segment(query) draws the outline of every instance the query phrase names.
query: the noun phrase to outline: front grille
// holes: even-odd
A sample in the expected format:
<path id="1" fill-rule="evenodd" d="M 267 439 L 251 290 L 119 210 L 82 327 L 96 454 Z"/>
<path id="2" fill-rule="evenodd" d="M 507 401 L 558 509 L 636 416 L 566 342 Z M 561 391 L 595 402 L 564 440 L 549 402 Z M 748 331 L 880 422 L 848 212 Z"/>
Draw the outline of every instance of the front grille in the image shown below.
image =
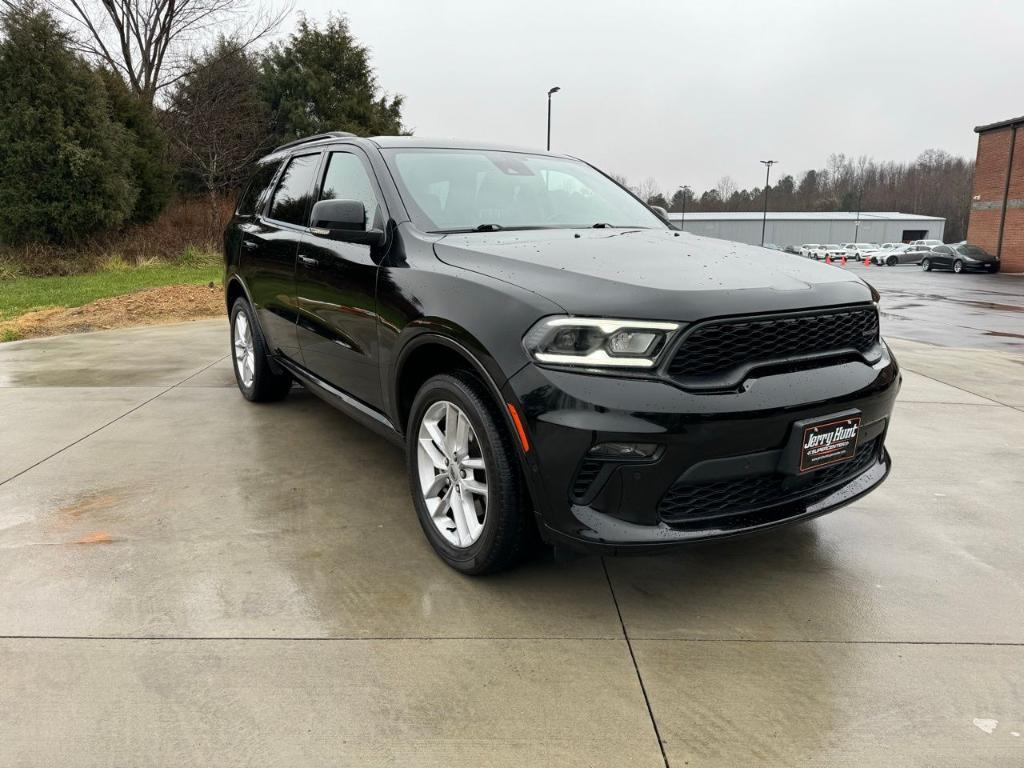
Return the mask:
<path id="1" fill-rule="evenodd" d="M 743 478 L 694 484 L 676 482 L 667 492 L 660 502 L 659 513 L 662 519 L 669 524 L 683 524 L 746 513 L 822 494 L 843 481 L 850 480 L 869 468 L 877 458 L 881 438 L 874 438 L 861 446 L 852 460 L 816 471 L 807 476 L 799 477 L 777 473 Z"/>
<path id="2" fill-rule="evenodd" d="M 669 376 L 686 379 L 720 376 L 743 365 L 781 361 L 800 356 L 854 350 L 863 352 L 877 342 L 879 335 L 878 316 L 874 307 L 862 307 L 821 313 L 713 321 L 697 326 L 685 336 L 668 367 Z"/>

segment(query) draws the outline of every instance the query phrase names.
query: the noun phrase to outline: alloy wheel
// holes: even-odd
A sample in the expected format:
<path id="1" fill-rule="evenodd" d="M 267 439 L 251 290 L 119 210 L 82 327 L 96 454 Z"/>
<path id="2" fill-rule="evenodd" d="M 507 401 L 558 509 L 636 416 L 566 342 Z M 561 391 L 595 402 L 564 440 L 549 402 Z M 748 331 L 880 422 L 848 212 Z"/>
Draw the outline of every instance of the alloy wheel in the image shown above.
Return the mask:
<path id="1" fill-rule="evenodd" d="M 238 313 L 235 320 L 233 337 L 235 365 L 240 379 L 243 385 L 247 389 L 252 386 L 254 378 L 255 355 L 252 331 L 245 311 Z"/>
<path id="2" fill-rule="evenodd" d="M 424 413 L 418 429 L 417 465 L 421 491 L 432 522 L 448 543 L 455 547 L 466 548 L 476 542 L 482 533 L 487 512 L 488 496 L 486 477 L 486 464 L 478 436 L 466 413 L 454 403 L 442 400 L 433 403 Z"/>

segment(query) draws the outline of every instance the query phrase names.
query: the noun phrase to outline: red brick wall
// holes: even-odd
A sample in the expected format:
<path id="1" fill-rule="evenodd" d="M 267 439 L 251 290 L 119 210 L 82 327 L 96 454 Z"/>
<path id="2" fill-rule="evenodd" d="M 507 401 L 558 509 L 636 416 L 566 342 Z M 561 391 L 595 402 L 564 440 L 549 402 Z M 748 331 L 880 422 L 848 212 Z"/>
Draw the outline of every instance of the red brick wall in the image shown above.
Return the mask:
<path id="1" fill-rule="evenodd" d="M 1000 222 L 1006 186 L 1012 128 L 1006 127 L 979 134 L 979 139 L 972 206 L 967 237 L 968 241 L 994 253 L 998 250 Z M 1010 180 L 1007 209 L 1003 227 L 1002 256 L 1002 269 L 1009 272 L 1024 272 L 1024 125 L 1017 130 Z"/>

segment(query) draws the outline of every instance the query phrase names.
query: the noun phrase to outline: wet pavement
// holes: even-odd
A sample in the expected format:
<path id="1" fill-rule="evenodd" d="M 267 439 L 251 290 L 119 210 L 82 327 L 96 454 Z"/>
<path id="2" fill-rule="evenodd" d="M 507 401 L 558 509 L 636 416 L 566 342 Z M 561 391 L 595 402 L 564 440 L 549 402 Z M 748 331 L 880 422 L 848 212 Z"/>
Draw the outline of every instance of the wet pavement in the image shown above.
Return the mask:
<path id="1" fill-rule="evenodd" d="M 854 271 L 874 286 L 881 295 L 882 332 L 888 338 L 901 338 L 945 346 L 992 349 L 1024 354 L 1024 274 L 957 274 L 947 271 L 923 272 L 918 266 L 879 267 L 848 264 L 846 269 Z"/>
<path id="2" fill-rule="evenodd" d="M 995 336 L 988 351 L 937 346 L 918 332 L 892 343 L 906 376 L 889 442 L 895 469 L 882 489 L 849 507 L 808 524 L 745 540 L 699 546 L 670 556 L 604 560 L 539 558 L 515 571 L 486 579 L 463 578 L 443 565 L 428 548 L 412 511 L 400 452 L 299 388 L 280 405 L 249 405 L 234 390 L 224 320 L 0 344 L 0 765 L 563 766 L 943 766 L 1024 764 L 1024 551 L 1018 533 L 1024 491 L 1019 435 L 1024 434 L 1023 360 Z M 925 291 L 909 273 L 882 277 L 909 291 Z M 965 292 L 992 279 L 941 275 Z M 961 310 L 957 325 L 980 325 Z"/>

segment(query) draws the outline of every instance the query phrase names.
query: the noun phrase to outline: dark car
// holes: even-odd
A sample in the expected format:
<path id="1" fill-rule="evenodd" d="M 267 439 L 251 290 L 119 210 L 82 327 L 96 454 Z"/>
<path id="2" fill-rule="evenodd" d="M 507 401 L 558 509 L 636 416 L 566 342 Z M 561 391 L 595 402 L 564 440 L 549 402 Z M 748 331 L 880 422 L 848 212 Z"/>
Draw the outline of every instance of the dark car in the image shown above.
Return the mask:
<path id="1" fill-rule="evenodd" d="M 888 266 L 896 266 L 909 264 L 918 265 L 924 256 L 931 253 L 932 247 L 925 245 L 908 245 L 904 244 L 884 251 L 879 251 L 875 256 L 874 260 L 876 264 L 884 264 Z"/>
<path id="2" fill-rule="evenodd" d="M 538 533 L 548 543 L 607 553 L 656 551 L 687 543 L 766 529 L 833 511 L 880 485 L 890 468 L 884 441 L 901 375 L 879 332 L 877 294 L 855 275 L 787 255 L 676 231 L 635 196 L 589 164 L 567 156 L 402 137 L 365 139 L 334 132 L 285 145 L 261 161 L 225 233 L 226 285 L 236 377 L 243 396 L 256 402 L 282 399 L 297 382 L 405 448 L 414 508 L 428 540 L 443 559 L 462 572 L 483 573 L 514 563 Z"/>
<path id="3" fill-rule="evenodd" d="M 1000 267 L 1000 258 L 977 246 L 966 244 L 940 245 L 932 246 L 929 253 L 923 254 L 920 263 L 923 271 L 930 271 L 935 268 L 950 269 L 957 274 L 970 271 L 998 272 Z"/>

